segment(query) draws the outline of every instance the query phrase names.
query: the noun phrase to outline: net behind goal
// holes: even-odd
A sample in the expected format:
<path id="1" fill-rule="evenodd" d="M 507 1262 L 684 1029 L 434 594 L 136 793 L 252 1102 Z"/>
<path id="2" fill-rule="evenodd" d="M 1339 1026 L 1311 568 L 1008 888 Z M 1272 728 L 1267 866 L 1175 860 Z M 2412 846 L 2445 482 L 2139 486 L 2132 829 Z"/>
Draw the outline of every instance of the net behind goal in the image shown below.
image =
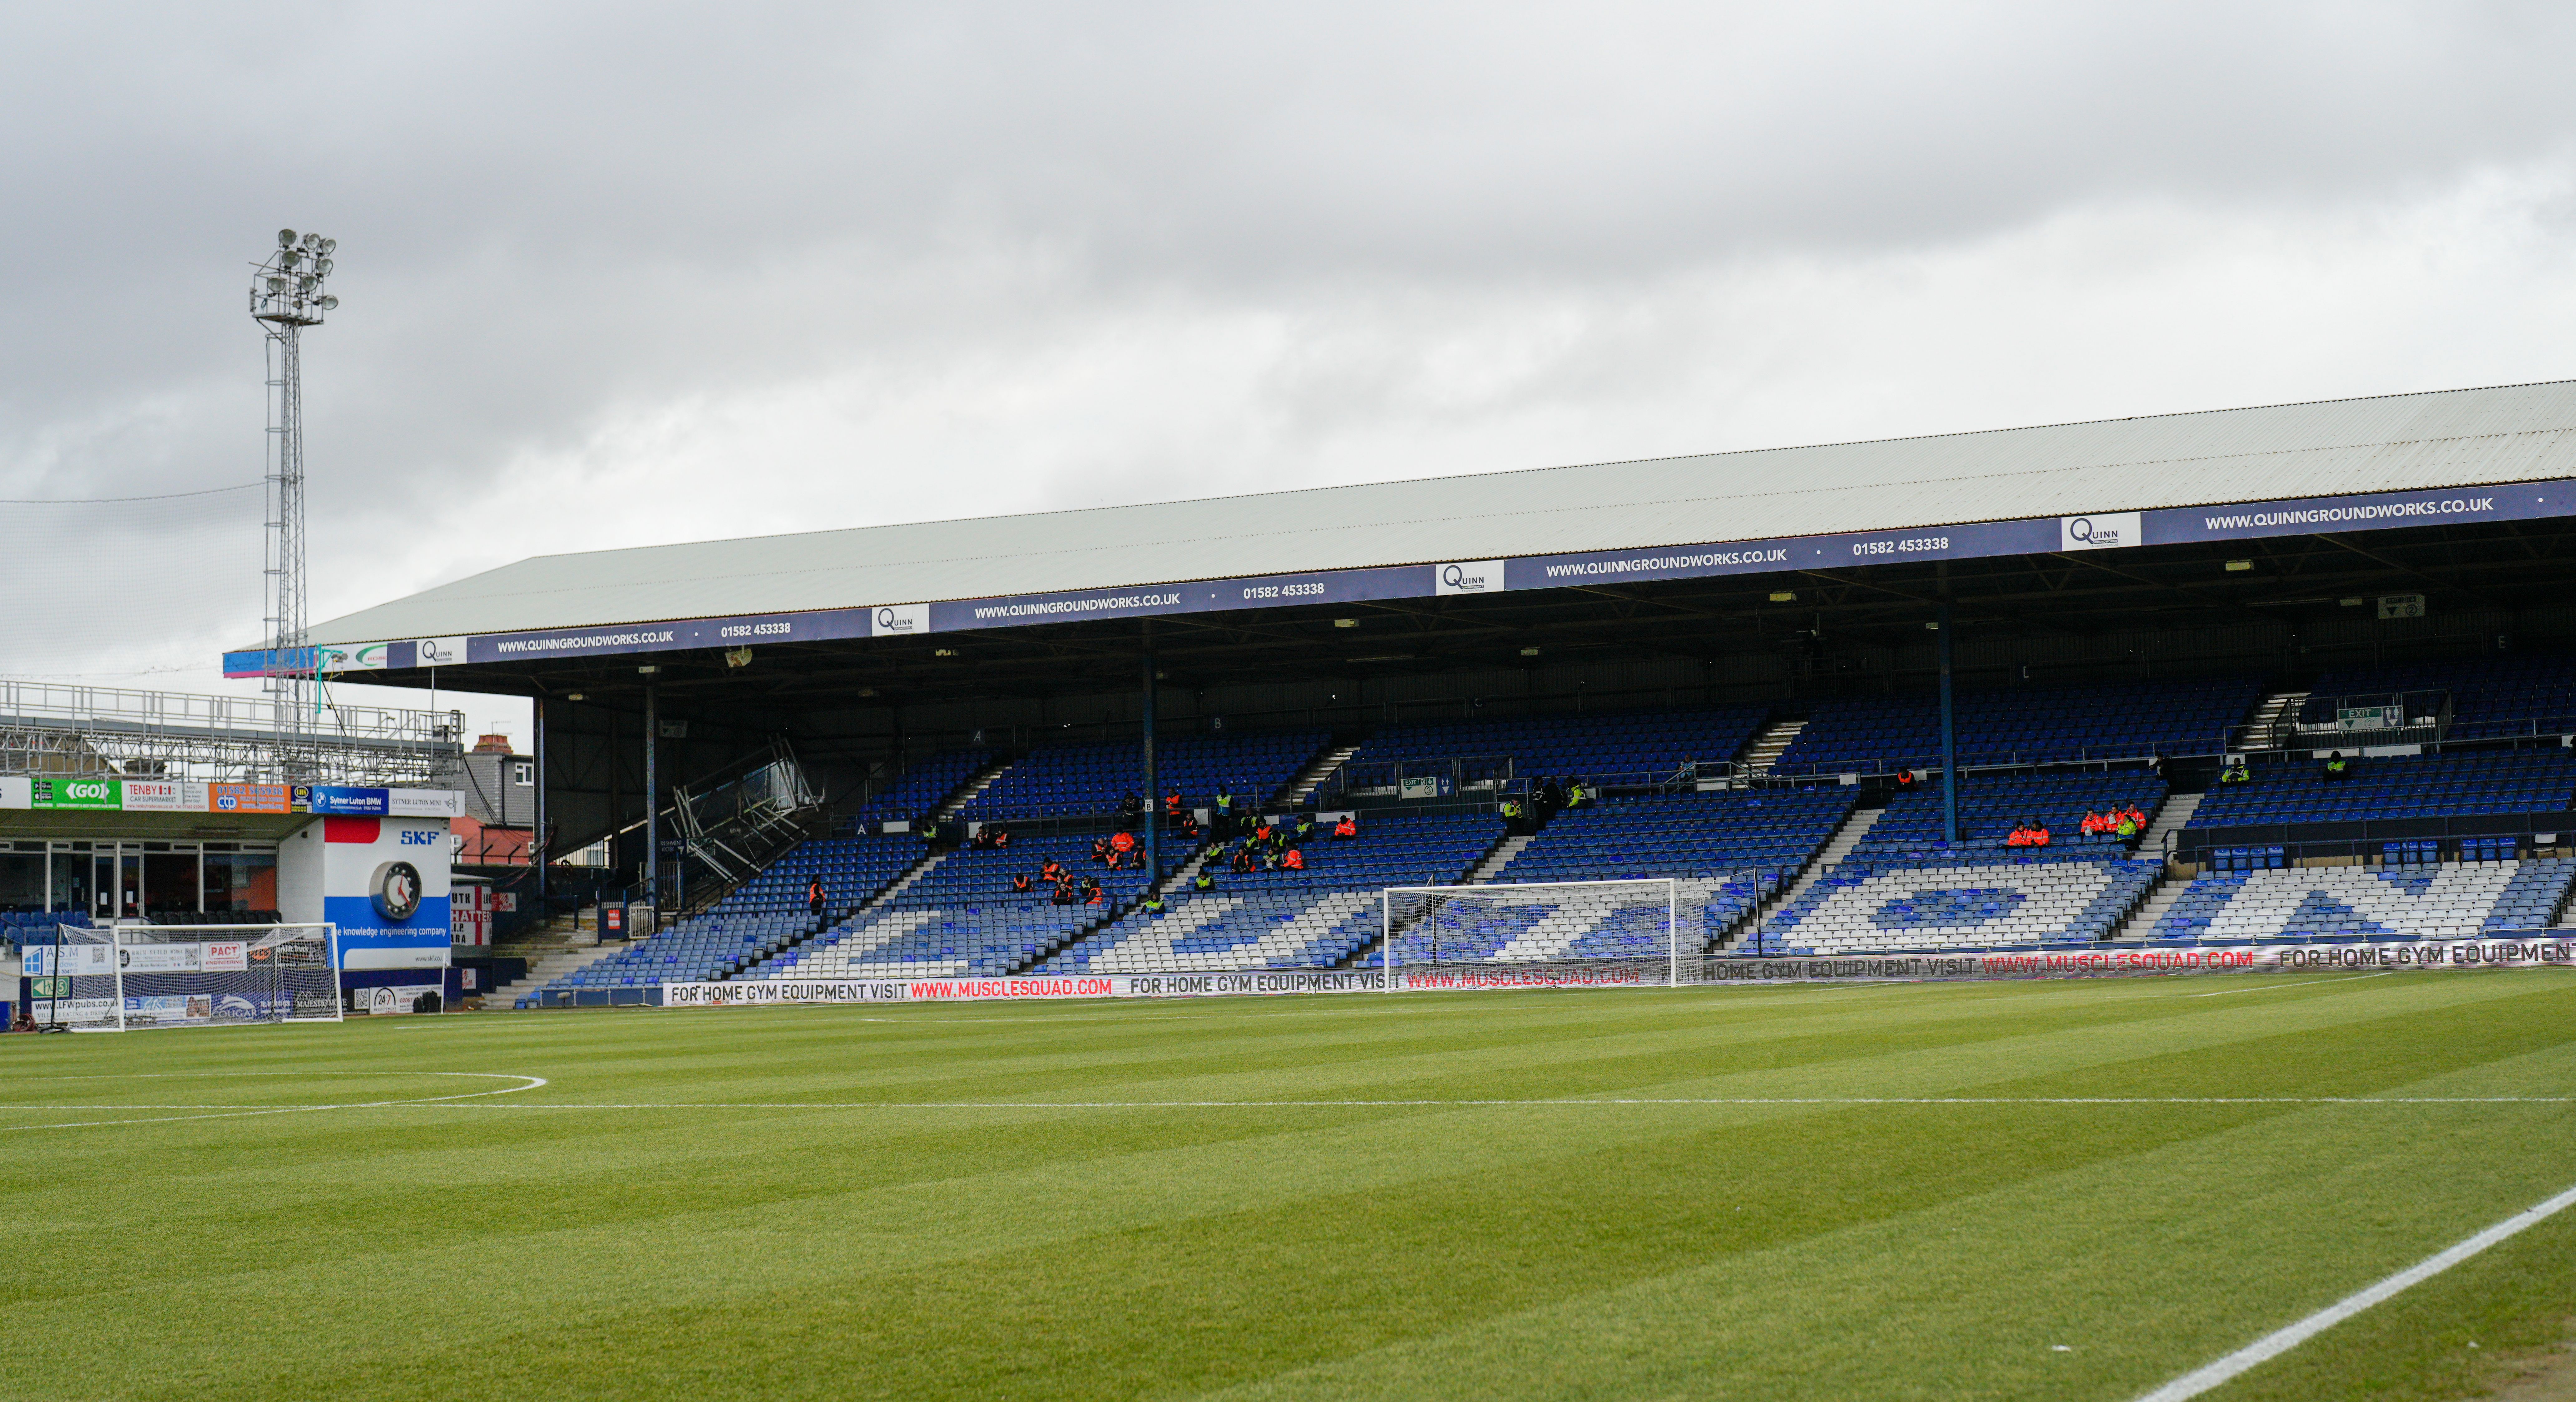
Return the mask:
<path id="1" fill-rule="evenodd" d="M 1699 955 L 1705 937 L 1686 932 L 1676 917 L 1677 889 L 1671 878 L 1608 881 L 1388 888 L 1382 893 L 1384 933 L 1380 962 L 1387 967 L 1500 966 L 1616 960 L 1654 962 L 1662 980 L 1679 982 L 1682 959 Z"/>
<path id="2" fill-rule="evenodd" d="M 78 1031 L 119 1031 L 142 1028 L 341 1020 L 335 926 L 319 925 L 57 927 L 49 941 L 42 936 L 24 949 L 25 974 L 31 979 L 30 1014 L 38 1025 Z"/>

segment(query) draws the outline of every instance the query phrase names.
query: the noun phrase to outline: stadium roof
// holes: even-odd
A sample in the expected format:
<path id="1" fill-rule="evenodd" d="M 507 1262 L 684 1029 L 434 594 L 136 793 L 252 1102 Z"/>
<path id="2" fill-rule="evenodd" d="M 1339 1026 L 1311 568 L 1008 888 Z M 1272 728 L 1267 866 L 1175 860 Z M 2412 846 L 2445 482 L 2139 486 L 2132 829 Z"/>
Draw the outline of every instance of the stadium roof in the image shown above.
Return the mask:
<path id="1" fill-rule="evenodd" d="M 2576 492 L 2525 491 L 2478 506 L 2405 494 L 2576 478 L 2576 382 L 2554 382 L 1862 442 L 1512 471 L 1141 505 L 824 531 L 534 557 L 316 625 L 316 641 L 357 654 L 362 644 L 393 643 L 345 666 L 402 668 L 431 661 L 430 643 L 471 649 L 473 662 L 1004 626 L 1282 603 L 1477 592 L 1480 567 L 1495 590 L 1842 565 L 1903 549 L 1914 560 L 2284 534 L 2336 521 L 2366 527 L 2424 524 L 2454 510 L 2518 519 L 2576 514 Z M 738 622 L 636 635 L 528 636 L 691 620 Z M 1742 545 L 1772 548 L 1605 561 L 1593 553 Z M 1212 581 L 1226 587 L 1079 600 L 1070 594 Z M 1871 533 L 1946 529 L 1952 535 L 1874 542 Z M 2199 517 L 2189 511 L 2234 504 L 2247 515 Z M 837 632 L 812 615 L 849 613 Z"/>

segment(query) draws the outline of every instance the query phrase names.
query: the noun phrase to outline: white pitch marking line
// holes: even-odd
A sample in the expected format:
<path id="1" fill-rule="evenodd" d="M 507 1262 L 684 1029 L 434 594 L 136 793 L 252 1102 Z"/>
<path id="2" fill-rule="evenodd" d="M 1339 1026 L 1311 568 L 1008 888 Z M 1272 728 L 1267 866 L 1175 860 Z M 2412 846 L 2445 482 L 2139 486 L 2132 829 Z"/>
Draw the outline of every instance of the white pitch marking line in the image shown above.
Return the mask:
<path id="1" fill-rule="evenodd" d="M 2194 997 L 2227 996 L 2231 994 L 2272 991 L 2282 988 L 2334 983 L 2389 976 L 2395 971 L 2383 972 L 2337 978 L 2310 980 L 2264 986 L 2223 990 L 2189 995 Z"/>
<path id="2" fill-rule="evenodd" d="M 522 1084 L 507 1088 L 420 1099 L 256 1108 L 185 1106 L 47 1106 L 23 1104 L 0 1106 L 0 1111 L 25 1112 L 119 1110 L 156 1108 L 220 1110 L 215 1113 L 113 1120 L 0 1125 L 0 1132 L 174 1122 L 349 1109 L 390 1108 L 454 1103 L 484 1097 L 512 1094 L 541 1088 L 549 1084 L 547 1078 L 511 1073 L 419 1072 L 313 1072 L 326 1075 L 429 1076 L 519 1080 Z M 148 1074 L 122 1079 L 169 1079 L 198 1074 L 213 1075 L 296 1074 L 287 1072 L 211 1072 Z M 47 1079 L 121 1079 L 110 1076 L 91 1077 L 60 1077 Z"/>
<path id="3" fill-rule="evenodd" d="M 426 1101 L 387 1102 L 375 1109 L 414 1106 L 468 1110 L 693 1110 L 716 1109 L 775 1110 L 1019 1110 L 1214 1108 L 1416 1108 L 1712 1106 L 2053 1105 L 2338 1105 L 2576 1104 L 2576 1096 L 2539 1097 L 2494 1096 L 2490 1097 L 2028 1097 L 1708 1098 L 1537 1099 L 1235 1100 L 1116 1102 L 671 1102 L 442 1104 Z"/>
<path id="4" fill-rule="evenodd" d="M 2293 1348 L 2329 1328 L 2424 1281 L 2553 1216 L 2576 1203 L 2576 1186 L 2571 1188 L 2298 1321 L 2143 1395 L 2138 1402 L 2179 1402 L 2196 1397 Z"/>

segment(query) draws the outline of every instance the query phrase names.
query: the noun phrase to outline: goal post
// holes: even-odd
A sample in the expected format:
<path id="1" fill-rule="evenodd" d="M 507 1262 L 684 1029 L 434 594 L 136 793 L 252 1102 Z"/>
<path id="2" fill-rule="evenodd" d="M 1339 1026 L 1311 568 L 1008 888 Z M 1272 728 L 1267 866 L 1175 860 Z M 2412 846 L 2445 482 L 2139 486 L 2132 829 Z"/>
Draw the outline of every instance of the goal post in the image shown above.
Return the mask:
<path id="1" fill-rule="evenodd" d="M 1550 963 L 1653 960 L 1663 964 L 1667 983 L 1680 983 L 1684 925 L 1678 918 L 1679 882 L 1670 878 L 1643 879 L 1383 888 L 1381 895 L 1381 967 L 1392 990 L 1394 969 L 1404 966 L 1478 965 L 1508 967 Z M 1702 936 L 1692 936 L 1690 954 L 1699 954 Z"/>
<path id="2" fill-rule="evenodd" d="M 31 944 L 23 951 L 31 987 L 30 1014 L 40 1026 L 76 1031 L 120 1031 L 148 1028 L 342 1020 L 336 926 L 328 924 L 181 926 L 126 924 L 101 927 L 58 925 L 51 941 Z"/>

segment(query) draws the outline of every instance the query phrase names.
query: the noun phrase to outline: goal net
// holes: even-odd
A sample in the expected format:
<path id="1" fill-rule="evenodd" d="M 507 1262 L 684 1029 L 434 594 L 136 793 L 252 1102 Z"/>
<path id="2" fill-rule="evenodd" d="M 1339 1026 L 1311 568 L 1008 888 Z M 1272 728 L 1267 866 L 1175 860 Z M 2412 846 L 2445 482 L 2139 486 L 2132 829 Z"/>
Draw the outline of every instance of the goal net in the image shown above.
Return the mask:
<path id="1" fill-rule="evenodd" d="M 24 949 L 24 971 L 31 981 L 30 1014 L 39 1026 L 81 1031 L 119 1031 L 142 1028 L 341 1020 L 334 925 L 163 926 L 129 925 L 110 927 L 57 926 L 50 942 L 42 937 Z"/>
<path id="2" fill-rule="evenodd" d="M 1677 883 L 1670 878 L 1603 881 L 1387 888 L 1382 892 L 1383 937 L 1380 962 L 1385 969 L 1502 968 L 1613 961 L 1634 965 L 1655 982 L 1678 982 L 1686 972 L 1695 972 L 1705 941 L 1698 923 L 1677 920 Z"/>

